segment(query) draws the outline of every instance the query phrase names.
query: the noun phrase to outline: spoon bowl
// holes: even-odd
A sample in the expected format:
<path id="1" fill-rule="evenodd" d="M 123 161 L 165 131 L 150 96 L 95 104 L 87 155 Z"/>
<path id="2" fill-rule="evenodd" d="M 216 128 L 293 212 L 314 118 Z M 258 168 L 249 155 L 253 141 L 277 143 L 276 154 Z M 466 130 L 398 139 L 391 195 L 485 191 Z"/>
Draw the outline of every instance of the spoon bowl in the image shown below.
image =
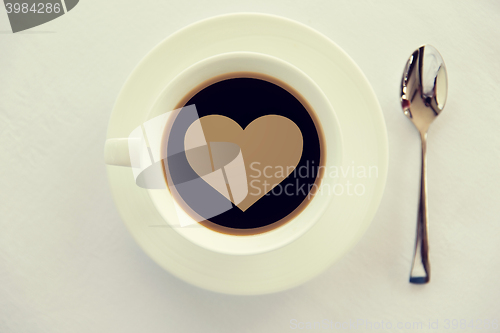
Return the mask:
<path id="1" fill-rule="evenodd" d="M 420 132 L 426 133 L 431 123 L 441 112 L 446 104 L 448 85 L 446 67 L 442 58 L 437 49 L 430 45 L 425 45 L 415 50 L 408 60 L 403 74 L 401 86 L 401 102 L 404 113 L 414 124 Z"/>

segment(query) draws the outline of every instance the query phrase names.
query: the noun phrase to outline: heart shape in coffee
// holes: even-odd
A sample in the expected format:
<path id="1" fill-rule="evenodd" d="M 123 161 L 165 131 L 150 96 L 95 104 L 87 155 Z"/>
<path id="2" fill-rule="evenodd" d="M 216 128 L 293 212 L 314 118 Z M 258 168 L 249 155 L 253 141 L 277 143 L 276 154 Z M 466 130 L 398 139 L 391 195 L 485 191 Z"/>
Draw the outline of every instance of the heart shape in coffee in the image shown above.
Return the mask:
<path id="1" fill-rule="evenodd" d="M 290 175 L 296 167 L 301 159 L 303 147 L 303 138 L 299 127 L 292 121 L 286 117 L 275 115 L 268 115 L 255 119 L 244 129 L 235 121 L 227 117 L 219 115 L 209 115 L 196 120 L 187 130 L 184 143 L 187 159 L 190 165 L 197 174 L 244 212 L 266 194 Z"/>

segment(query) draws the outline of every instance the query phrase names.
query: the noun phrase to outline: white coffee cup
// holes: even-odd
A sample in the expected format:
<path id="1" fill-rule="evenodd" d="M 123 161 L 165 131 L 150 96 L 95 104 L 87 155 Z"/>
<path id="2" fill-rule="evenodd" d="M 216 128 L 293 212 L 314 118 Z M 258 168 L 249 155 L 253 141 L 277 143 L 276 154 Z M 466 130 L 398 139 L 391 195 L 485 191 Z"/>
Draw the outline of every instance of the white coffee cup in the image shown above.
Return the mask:
<path id="1" fill-rule="evenodd" d="M 286 83 L 302 95 L 316 113 L 324 132 L 326 148 L 325 166 L 327 171 L 330 166 L 342 165 L 342 139 L 338 122 L 333 109 L 328 100 L 319 87 L 304 73 L 294 66 L 275 57 L 253 52 L 231 52 L 210 57 L 196 63 L 184 70 L 171 81 L 159 96 L 150 110 L 136 110 L 144 114 L 145 122 L 163 115 L 169 110 L 174 110 L 180 101 L 195 87 L 216 76 L 237 72 L 253 72 L 271 76 Z M 193 219 L 180 208 L 168 189 L 147 189 L 154 205 L 165 222 L 165 226 L 172 227 L 180 234 L 193 243 L 212 251 L 234 255 L 251 255 L 267 252 L 281 247 L 293 241 L 305 233 L 317 221 L 333 198 L 330 193 L 318 192 L 298 215 L 281 226 L 266 232 L 254 235 L 244 236 L 226 234 L 211 230 L 197 223 L 190 223 L 186 226 L 185 220 Z M 105 164 L 131 167 L 130 138 L 115 138 L 106 140 L 105 151 Z M 321 180 L 320 186 L 333 188 L 337 180 L 326 175 Z M 150 143 L 149 153 L 161 157 L 160 142 Z M 139 158 L 147 159 L 146 153 Z M 155 135 L 156 141 L 162 137 Z"/>

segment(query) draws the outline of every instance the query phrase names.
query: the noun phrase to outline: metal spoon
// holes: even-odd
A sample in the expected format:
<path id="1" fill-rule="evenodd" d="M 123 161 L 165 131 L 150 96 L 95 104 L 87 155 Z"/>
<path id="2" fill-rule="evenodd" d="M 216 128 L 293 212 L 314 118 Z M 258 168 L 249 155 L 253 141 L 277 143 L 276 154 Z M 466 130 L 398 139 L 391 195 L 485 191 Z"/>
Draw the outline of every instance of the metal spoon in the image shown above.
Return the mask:
<path id="1" fill-rule="evenodd" d="M 423 45 L 413 52 L 408 61 L 402 77 L 401 90 L 401 102 L 404 113 L 413 123 L 420 133 L 422 148 L 421 186 L 417 222 L 417 230 L 415 251 L 410 276 L 410 283 L 421 284 L 428 283 L 430 279 L 430 270 L 428 236 L 427 191 L 426 170 L 426 156 L 427 132 L 431 123 L 442 111 L 446 102 L 448 85 L 446 68 L 443 60 L 437 49 L 430 45 Z"/>

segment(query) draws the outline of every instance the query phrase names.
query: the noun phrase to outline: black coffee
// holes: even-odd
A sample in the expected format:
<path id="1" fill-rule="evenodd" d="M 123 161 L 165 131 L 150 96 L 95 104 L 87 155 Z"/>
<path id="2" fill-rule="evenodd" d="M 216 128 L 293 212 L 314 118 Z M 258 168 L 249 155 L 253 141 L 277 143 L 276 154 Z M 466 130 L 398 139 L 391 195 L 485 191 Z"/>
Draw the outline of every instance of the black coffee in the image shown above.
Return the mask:
<path id="1" fill-rule="evenodd" d="M 247 197 L 237 206 L 236 193 L 225 195 L 206 182 L 198 182 L 197 189 L 176 187 L 176 199 L 187 211 L 196 215 L 201 224 L 211 229 L 228 234 L 243 235 L 262 233 L 282 225 L 301 212 L 312 198 L 310 191 L 315 192 L 314 184 L 319 185 L 325 157 L 325 143 L 319 120 L 310 106 L 301 95 L 286 84 L 274 78 L 256 73 L 233 73 L 214 78 L 193 89 L 179 104 L 177 108 L 194 105 L 201 123 L 214 128 L 204 128 L 205 135 L 212 135 L 215 141 L 234 141 L 240 146 L 245 165 L 248 189 Z M 201 177 L 201 173 L 188 153 L 184 152 L 177 155 L 175 165 L 168 158 L 164 163 L 165 169 L 174 185 Z M 165 149 L 178 149 L 179 140 L 175 140 L 174 136 L 184 141 L 194 120 L 187 117 L 181 110 L 172 122 L 171 131 L 165 134 Z M 203 198 L 209 198 L 215 202 L 227 202 L 231 208 L 214 216 Z M 212 170 L 218 169 L 216 161 L 212 158 L 211 163 Z M 279 160 L 294 161 L 287 164 L 297 165 L 280 165 Z M 226 183 L 230 183 L 227 169 L 224 174 Z M 271 179 L 269 186 L 265 186 L 266 179 Z M 213 147 L 209 154 L 216 154 Z M 302 147 L 298 144 L 301 135 Z"/>

